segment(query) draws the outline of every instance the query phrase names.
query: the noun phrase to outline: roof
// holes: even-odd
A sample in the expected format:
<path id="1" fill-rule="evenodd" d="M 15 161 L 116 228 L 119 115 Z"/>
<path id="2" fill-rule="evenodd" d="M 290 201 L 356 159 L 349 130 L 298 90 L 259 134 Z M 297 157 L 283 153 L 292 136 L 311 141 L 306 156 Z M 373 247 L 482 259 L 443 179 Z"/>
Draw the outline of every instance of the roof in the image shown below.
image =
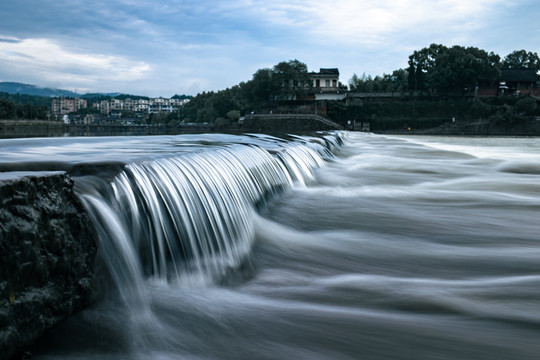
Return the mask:
<path id="1" fill-rule="evenodd" d="M 540 76 L 538 75 L 536 70 L 529 69 L 521 70 L 507 69 L 509 70 L 502 70 L 501 77 L 501 81 L 520 82 L 535 82 L 540 80 Z"/>
<path id="2" fill-rule="evenodd" d="M 312 72 L 309 74 L 314 75 L 318 75 L 335 76 L 339 77 L 339 72 L 338 68 L 320 68 L 320 70 L 317 74 L 317 72 Z"/>
<path id="3" fill-rule="evenodd" d="M 319 74 L 331 75 L 339 75 L 339 71 L 338 68 L 320 68 Z"/>

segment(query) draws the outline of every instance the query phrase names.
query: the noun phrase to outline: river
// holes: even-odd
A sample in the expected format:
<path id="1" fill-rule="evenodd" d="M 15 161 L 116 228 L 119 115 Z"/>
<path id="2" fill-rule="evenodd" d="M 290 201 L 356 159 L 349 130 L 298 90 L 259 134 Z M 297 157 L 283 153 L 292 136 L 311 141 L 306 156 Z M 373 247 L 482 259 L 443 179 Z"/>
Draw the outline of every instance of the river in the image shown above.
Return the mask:
<path id="1" fill-rule="evenodd" d="M 154 137 L 4 140 L 1 162 L 75 169 L 77 189 L 100 234 L 100 249 L 111 274 L 111 287 L 104 300 L 76 315 L 46 335 L 32 350 L 34 359 L 518 359 L 537 359 L 540 353 L 540 146 L 539 138 L 513 138 L 388 136 L 360 133 L 341 133 L 317 137 L 297 137 L 285 140 L 265 136 L 201 135 Z M 100 162 L 98 167 L 80 167 L 86 162 Z"/>

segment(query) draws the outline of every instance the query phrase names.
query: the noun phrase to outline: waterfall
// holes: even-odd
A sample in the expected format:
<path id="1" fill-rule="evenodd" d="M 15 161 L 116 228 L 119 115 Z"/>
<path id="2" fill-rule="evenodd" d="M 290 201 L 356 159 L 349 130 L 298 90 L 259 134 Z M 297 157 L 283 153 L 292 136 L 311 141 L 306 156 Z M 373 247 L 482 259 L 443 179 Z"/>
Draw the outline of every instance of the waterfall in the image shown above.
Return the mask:
<path id="1" fill-rule="evenodd" d="M 248 258 L 254 237 L 253 218 L 254 212 L 276 193 L 297 186 L 303 186 L 313 178 L 313 171 L 324 164 L 324 159 L 331 157 L 331 150 L 340 144 L 338 140 L 325 138 L 301 138 L 288 142 L 276 142 L 254 137 L 253 144 L 226 144 L 198 151 L 163 156 L 150 160 L 128 163 L 111 182 L 82 191 L 79 195 L 97 230 L 103 257 L 124 298 L 144 298 L 141 282 L 148 277 L 162 281 L 180 281 L 200 284 L 214 282 L 236 268 Z"/>

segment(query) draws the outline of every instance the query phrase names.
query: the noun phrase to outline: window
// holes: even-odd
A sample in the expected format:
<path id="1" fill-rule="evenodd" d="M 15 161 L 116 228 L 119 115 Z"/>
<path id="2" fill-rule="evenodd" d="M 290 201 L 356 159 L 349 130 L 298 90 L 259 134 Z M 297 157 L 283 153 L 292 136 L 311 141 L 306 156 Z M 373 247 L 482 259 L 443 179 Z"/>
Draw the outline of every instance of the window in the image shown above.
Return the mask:
<path id="1" fill-rule="evenodd" d="M 326 87 L 330 87 L 330 80 L 325 80 L 325 85 Z"/>

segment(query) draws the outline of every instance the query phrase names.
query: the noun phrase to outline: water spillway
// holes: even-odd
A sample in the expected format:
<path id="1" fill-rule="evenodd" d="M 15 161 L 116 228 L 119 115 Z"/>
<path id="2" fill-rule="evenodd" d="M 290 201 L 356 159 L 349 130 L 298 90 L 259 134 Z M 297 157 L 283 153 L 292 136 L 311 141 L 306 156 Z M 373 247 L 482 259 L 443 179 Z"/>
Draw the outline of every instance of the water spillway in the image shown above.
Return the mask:
<path id="1" fill-rule="evenodd" d="M 295 142 L 284 145 L 274 143 L 266 149 L 256 144 L 238 144 L 222 146 L 205 151 L 184 153 L 179 156 L 161 156 L 155 159 L 130 163 L 108 184 L 97 183 L 94 178 L 82 182 L 80 196 L 97 229 L 105 260 L 119 288 L 136 291 L 138 282 L 149 276 L 164 281 L 175 280 L 197 282 L 213 282 L 240 266 L 249 254 L 254 237 L 253 224 L 253 212 L 275 194 L 294 185 L 301 186 L 313 179 L 313 170 L 324 164 L 324 158 L 331 156 L 331 147 L 338 145 L 327 141 Z"/>
<path id="2" fill-rule="evenodd" d="M 46 329 L 82 306 L 87 306 L 95 294 L 91 271 L 97 238 L 100 262 L 106 265 L 105 273 L 100 269 L 99 281 L 109 293 L 111 284 L 131 319 L 150 310 L 148 282 L 175 283 L 185 286 L 201 286 L 229 282 L 232 274 L 246 267 L 254 240 L 254 215 L 274 195 L 313 180 L 313 171 L 324 163 L 340 145 L 343 132 L 315 137 L 292 137 L 286 140 L 264 135 L 231 136 L 218 134 L 159 137 L 135 137 L 40 139 L 11 139 L 0 141 L 0 177 L 2 194 L 7 196 L 1 201 L 10 208 L 3 209 L 0 242 L 4 255 L 0 281 L 0 291 L 9 295 L 9 303 L 0 308 L 0 313 L 14 318 L 10 327 L 0 329 L 0 338 L 6 338 L 0 349 L 8 354 L 29 344 Z M 9 252 L 26 254 L 9 261 L 6 256 Z M 27 308 L 27 316 L 16 316 L 20 308 Z M 48 303 L 52 297 L 61 299 L 52 308 Z M 30 192 L 27 201 L 19 200 L 26 189 Z M 61 260 L 55 253 L 63 246 Z M 15 230 L 24 224 L 29 230 Z M 30 323 L 33 330 L 25 332 Z M 62 278 L 70 278 L 65 285 Z M 41 259 L 33 265 L 35 257 Z"/>

